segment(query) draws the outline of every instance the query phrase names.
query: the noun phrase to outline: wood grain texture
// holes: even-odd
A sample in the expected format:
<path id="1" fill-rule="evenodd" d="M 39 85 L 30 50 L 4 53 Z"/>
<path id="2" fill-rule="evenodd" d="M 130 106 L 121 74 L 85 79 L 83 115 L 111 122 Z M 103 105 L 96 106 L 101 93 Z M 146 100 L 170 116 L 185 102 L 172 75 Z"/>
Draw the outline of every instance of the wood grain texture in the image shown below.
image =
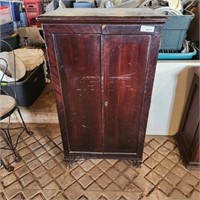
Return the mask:
<path id="1" fill-rule="evenodd" d="M 200 121 L 199 102 L 199 82 L 200 68 L 195 68 L 193 69 L 194 73 L 194 77 L 191 85 L 190 90 L 181 122 L 179 130 L 175 137 L 176 140 L 181 153 L 182 154 L 185 165 L 187 168 L 200 167 L 200 156 L 199 152 L 200 144 L 200 134 L 199 125 Z"/>
<path id="2" fill-rule="evenodd" d="M 134 161 L 134 163 L 140 163 L 142 159 L 143 148 L 149 109 L 157 59 L 163 24 L 166 19 L 162 17 L 160 22 L 158 22 L 159 16 L 146 17 L 138 16 L 112 17 L 88 16 L 83 19 L 76 16 L 70 16 L 70 20 L 66 15 L 60 22 L 60 16 L 55 17 L 54 22 L 50 21 L 50 17 L 47 16 L 39 18 L 45 22 L 43 26 L 47 43 L 47 47 L 50 63 L 51 72 L 56 98 L 60 124 L 66 159 L 75 159 L 83 156 L 85 158 L 109 158 L 128 159 Z M 149 24 L 154 31 L 141 31 L 141 26 Z"/>
<path id="3" fill-rule="evenodd" d="M 71 151 L 103 151 L 102 147 L 101 126 L 101 105 L 100 82 L 100 35 L 93 34 L 55 34 L 54 41 L 57 51 L 56 56 L 59 67 L 59 71 L 62 90 L 62 94 L 65 107 L 66 121 L 68 129 L 69 145 Z"/>
<path id="4" fill-rule="evenodd" d="M 104 148 L 106 152 L 114 152 L 120 150 L 121 152 L 136 153 L 138 141 L 138 135 L 142 110 L 146 75 L 146 64 L 148 60 L 148 53 L 150 42 L 150 36 L 120 35 L 107 35 L 103 37 L 103 48 L 104 78 L 104 101 L 109 105 L 104 106 L 105 110 L 104 114 L 105 118 L 104 142 L 105 146 Z"/>
<path id="5" fill-rule="evenodd" d="M 53 37 L 52 33 L 47 31 L 48 29 L 48 24 L 47 26 L 43 25 L 44 34 L 45 40 L 47 45 L 46 46 L 48 57 L 48 62 L 50 66 L 50 73 L 53 86 L 53 88 L 56 100 L 56 104 L 58 113 L 58 115 L 60 126 L 62 140 L 64 151 L 65 156 L 67 157 L 69 153 L 69 144 L 68 135 L 65 117 L 63 101 L 62 94 L 61 84 L 59 74 L 58 66 L 56 60 L 56 51 L 53 41 Z"/>
<path id="6" fill-rule="evenodd" d="M 166 22 L 167 18 L 168 17 L 164 15 L 151 9 L 145 8 L 140 9 L 136 8 L 137 9 L 131 8 L 112 8 L 106 9 L 102 8 L 94 9 L 95 8 L 89 9 L 78 9 L 68 8 L 66 9 L 57 9 L 54 11 L 45 13 L 45 14 L 38 16 L 38 20 L 43 23 L 58 24 L 66 23 L 71 24 L 76 24 L 74 23 L 82 24 L 86 22 L 88 23 L 86 24 L 98 24 L 102 23 L 111 24 L 161 24 L 161 25 Z"/>

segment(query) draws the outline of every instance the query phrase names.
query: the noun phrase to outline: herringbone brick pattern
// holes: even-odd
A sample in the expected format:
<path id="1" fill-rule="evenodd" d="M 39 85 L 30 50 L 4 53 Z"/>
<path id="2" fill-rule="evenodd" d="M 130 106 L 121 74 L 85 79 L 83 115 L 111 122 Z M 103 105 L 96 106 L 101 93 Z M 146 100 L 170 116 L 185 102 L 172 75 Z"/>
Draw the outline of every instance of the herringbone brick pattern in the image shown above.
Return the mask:
<path id="1" fill-rule="evenodd" d="M 13 161 L 13 155 L 8 152 L 0 152 L 16 169 L 12 172 L 7 172 L 4 168 L 0 168 L 0 175 L 1 179 L 0 186 L 0 199 L 5 200 L 70 200 L 163 200 L 184 200 L 188 199 L 195 200 L 200 199 L 200 172 L 193 170 L 186 170 L 183 165 L 178 150 L 172 137 L 156 136 L 146 136 L 142 167 L 136 168 L 126 161 L 97 159 L 79 160 L 70 167 L 66 166 L 63 156 L 60 132 L 57 124 L 28 124 L 35 135 L 31 136 L 23 134 L 18 147 L 18 151 L 22 157 L 21 161 L 17 163 Z"/>

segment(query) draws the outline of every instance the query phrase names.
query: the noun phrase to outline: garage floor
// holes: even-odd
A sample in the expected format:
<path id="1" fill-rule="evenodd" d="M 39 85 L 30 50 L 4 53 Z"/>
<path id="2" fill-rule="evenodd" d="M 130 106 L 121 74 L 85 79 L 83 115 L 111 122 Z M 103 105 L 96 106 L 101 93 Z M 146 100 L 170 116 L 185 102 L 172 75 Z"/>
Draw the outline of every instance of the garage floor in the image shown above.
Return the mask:
<path id="1" fill-rule="evenodd" d="M 1 150 L 0 153 L 10 163 L 15 167 L 14 171 L 9 173 L 4 168 L 0 167 L 0 199 L 7 200 L 30 200 L 48 200 L 52 199 L 59 200 L 155 200 L 183 200 L 188 199 L 195 200 L 200 199 L 200 171 L 196 170 L 189 170 L 185 169 L 174 141 L 172 137 L 160 136 L 146 136 L 143 158 L 143 162 L 140 168 L 135 168 L 127 161 L 95 159 L 79 160 L 68 167 L 64 161 L 59 127 L 57 123 L 49 123 L 48 119 L 56 122 L 56 117 L 51 118 L 49 112 L 56 112 L 52 93 L 48 90 L 45 90 L 38 100 L 28 109 L 29 113 L 23 108 L 23 115 L 27 115 L 27 120 L 31 120 L 30 115 L 34 116 L 36 123 L 29 123 L 28 126 L 34 132 L 33 136 L 23 134 L 19 144 L 17 148 L 19 153 L 23 157 L 21 161 L 16 163 L 11 152 Z M 48 98 L 48 103 L 41 106 L 41 102 L 45 102 Z M 46 123 L 43 122 L 46 115 Z M 36 121 L 40 119 L 41 124 Z"/>

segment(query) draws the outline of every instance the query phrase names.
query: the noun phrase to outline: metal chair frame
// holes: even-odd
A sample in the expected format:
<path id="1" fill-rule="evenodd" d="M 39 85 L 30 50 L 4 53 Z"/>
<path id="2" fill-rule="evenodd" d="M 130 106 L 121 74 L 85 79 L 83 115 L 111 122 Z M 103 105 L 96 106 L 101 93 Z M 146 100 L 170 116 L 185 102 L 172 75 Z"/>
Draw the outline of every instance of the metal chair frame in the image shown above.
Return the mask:
<path id="1" fill-rule="evenodd" d="M 8 118 L 8 123 L 6 127 L 4 128 L 0 127 L 0 130 L 2 134 L 2 136 L 7 145 L 2 147 L 0 147 L 0 149 L 9 150 L 10 150 L 13 152 L 14 156 L 14 161 L 19 162 L 21 159 L 21 157 L 17 151 L 17 149 L 16 149 L 19 142 L 20 137 L 25 131 L 28 135 L 32 135 L 33 133 L 32 131 L 28 130 L 21 113 L 20 109 L 17 105 L 17 101 L 16 104 L 14 108 L 7 113 L 0 117 L 0 121 L 4 119 Z M 11 116 L 16 110 L 20 118 L 21 122 L 20 121 L 20 126 L 10 127 L 11 125 Z M 8 68 L 8 64 L 6 60 L 2 58 L 0 58 L 1 59 L 6 63 L 6 66 L 1 79 L 0 82 L 0 96 L 2 93 L 7 95 L 10 96 L 6 91 L 2 89 L 2 85 L 4 84 L 3 78 Z M 13 52 L 14 60 L 14 98 L 16 102 L 16 67 L 15 56 L 14 52 Z M 0 157 L 0 167 L 2 164 L 7 171 L 11 171 L 14 170 L 14 167 L 9 164 L 6 164 L 3 159 L 3 158 Z M 10 133 L 14 130 L 19 130 L 17 129 L 21 129 L 16 139 L 16 140 L 15 144 L 12 139 L 12 133 Z M 11 49 L 13 51 L 13 49 L 12 48 L 6 41 L 2 40 L 0 41 L 3 42 L 7 44 Z"/>

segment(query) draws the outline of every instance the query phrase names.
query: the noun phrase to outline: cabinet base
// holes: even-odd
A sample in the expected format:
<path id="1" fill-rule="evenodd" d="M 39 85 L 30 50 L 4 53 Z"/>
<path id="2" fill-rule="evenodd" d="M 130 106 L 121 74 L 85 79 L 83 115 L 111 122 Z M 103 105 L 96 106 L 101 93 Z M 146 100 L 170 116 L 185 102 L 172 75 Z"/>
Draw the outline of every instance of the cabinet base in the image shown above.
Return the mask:
<path id="1" fill-rule="evenodd" d="M 66 165 L 70 167 L 72 165 L 80 160 L 93 159 L 115 159 L 130 163 L 132 165 L 137 168 L 137 167 L 141 167 L 142 162 L 142 158 L 135 158 L 128 156 L 114 156 L 107 154 L 106 155 L 102 154 L 97 155 L 97 154 L 88 155 L 86 154 L 87 155 L 81 154 L 65 154 L 64 159 L 64 160 L 66 163 Z"/>
<path id="2" fill-rule="evenodd" d="M 77 159 L 72 159 L 68 158 L 63 160 L 65 161 L 65 162 L 67 166 L 70 166 L 68 167 L 73 166 L 71 165 L 75 163 L 79 160 Z"/>
<path id="3" fill-rule="evenodd" d="M 140 167 L 141 167 L 142 161 L 140 160 L 135 160 L 131 161 L 133 166 L 137 168 Z"/>
<path id="4" fill-rule="evenodd" d="M 182 138 L 180 133 L 177 133 L 174 137 L 174 139 L 176 143 L 180 153 L 184 166 L 188 169 L 200 169 L 200 164 L 199 162 L 195 162 L 190 159 L 188 153 L 185 149 L 183 144 L 182 143 Z"/>

